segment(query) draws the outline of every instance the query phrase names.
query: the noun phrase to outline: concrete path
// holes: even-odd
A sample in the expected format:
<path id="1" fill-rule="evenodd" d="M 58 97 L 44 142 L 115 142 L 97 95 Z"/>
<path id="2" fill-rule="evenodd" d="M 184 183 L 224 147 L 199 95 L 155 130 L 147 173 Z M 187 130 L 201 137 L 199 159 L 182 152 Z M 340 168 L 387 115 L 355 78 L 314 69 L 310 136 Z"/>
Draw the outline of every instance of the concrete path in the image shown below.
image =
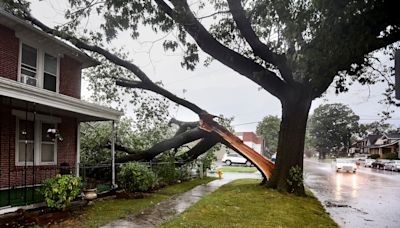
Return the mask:
<path id="1" fill-rule="evenodd" d="M 181 213 L 187 209 L 198 201 L 204 196 L 214 191 L 219 188 L 219 187 L 236 179 L 249 178 L 261 178 L 261 174 L 258 172 L 254 173 L 226 173 L 223 175 L 223 179 L 213 181 L 207 184 L 198 186 L 187 192 L 176 196 L 174 196 L 167 200 L 163 201 L 158 204 L 143 211 L 139 214 L 133 215 L 126 218 L 117 220 L 103 226 L 101 226 L 105 228 L 126 227 L 137 227 L 144 228 L 155 227 L 160 224 L 172 218 Z"/>

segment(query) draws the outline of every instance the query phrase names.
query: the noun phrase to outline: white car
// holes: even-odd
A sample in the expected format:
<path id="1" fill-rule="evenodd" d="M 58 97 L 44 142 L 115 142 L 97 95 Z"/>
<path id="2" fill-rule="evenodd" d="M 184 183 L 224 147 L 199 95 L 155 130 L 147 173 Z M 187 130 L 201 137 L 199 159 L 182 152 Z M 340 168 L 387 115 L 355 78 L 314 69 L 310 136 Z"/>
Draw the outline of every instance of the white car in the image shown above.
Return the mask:
<path id="1" fill-rule="evenodd" d="M 355 173 L 357 169 L 357 166 L 355 161 L 351 159 L 336 159 L 336 165 L 335 163 L 336 171 L 337 172 L 342 171 L 351 172 Z"/>
<path id="2" fill-rule="evenodd" d="M 251 166 L 252 163 L 242 156 L 240 154 L 236 153 L 226 153 L 223 155 L 222 162 L 229 166 L 233 164 L 245 164 L 247 166 Z"/>
<path id="3" fill-rule="evenodd" d="M 372 163 L 377 159 L 366 159 L 364 165 L 364 167 L 372 167 Z"/>

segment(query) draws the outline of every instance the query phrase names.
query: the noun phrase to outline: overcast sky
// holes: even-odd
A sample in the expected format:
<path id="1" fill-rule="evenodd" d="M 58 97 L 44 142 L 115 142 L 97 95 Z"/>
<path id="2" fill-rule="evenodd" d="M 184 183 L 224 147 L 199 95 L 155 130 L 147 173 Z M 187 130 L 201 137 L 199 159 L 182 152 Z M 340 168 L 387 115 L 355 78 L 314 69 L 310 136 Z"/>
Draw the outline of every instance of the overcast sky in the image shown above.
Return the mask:
<path id="1" fill-rule="evenodd" d="M 128 34 L 121 34 L 118 39 L 111 44 L 116 47 L 122 47 L 131 54 L 134 63 L 141 67 L 153 81 L 162 81 L 166 89 L 193 102 L 209 112 L 217 115 L 222 114 L 226 116 L 235 118 L 233 123 L 236 131 L 255 131 L 257 122 L 267 115 L 281 115 L 281 107 L 279 101 L 274 97 L 264 90 L 260 90 L 259 86 L 216 61 L 206 68 L 200 63 L 194 72 L 182 69 L 180 65 L 181 57 L 180 53 L 165 53 L 162 47 L 162 41 L 151 43 L 162 36 L 153 33 L 147 29 L 144 29 L 139 40 L 131 40 Z M 378 113 L 388 108 L 378 103 L 382 98 L 385 87 L 383 83 L 372 86 L 362 86 L 356 83 L 352 85 L 348 93 L 338 95 L 334 95 L 334 89 L 330 88 L 324 97 L 314 100 L 311 111 L 321 104 L 339 102 L 350 106 L 356 114 L 360 116 L 363 123 L 379 120 Z M 35 1 L 32 5 L 32 12 L 34 16 L 50 26 L 64 23 L 63 13 L 66 6 L 66 2 L 45 0 L 40 2 Z M 178 120 L 197 120 L 197 116 L 190 111 L 181 107 L 177 111 L 172 113 Z M 399 108 L 394 108 L 393 118 L 388 122 L 400 128 L 400 115 Z M 89 94 L 84 84 L 82 91 L 84 96 Z M 87 27 L 95 26 L 91 20 Z M 390 64 L 395 63 L 384 60 Z"/>

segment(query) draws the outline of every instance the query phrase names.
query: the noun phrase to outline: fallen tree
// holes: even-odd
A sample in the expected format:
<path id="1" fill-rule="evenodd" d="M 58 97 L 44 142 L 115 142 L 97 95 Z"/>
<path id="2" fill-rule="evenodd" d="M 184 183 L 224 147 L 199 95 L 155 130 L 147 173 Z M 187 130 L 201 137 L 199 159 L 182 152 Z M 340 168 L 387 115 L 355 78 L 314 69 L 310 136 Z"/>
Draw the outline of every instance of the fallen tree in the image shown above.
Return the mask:
<path id="1" fill-rule="evenodd" d="M 27 21 L 40 28 L 42 31 L 70 42 L 77 48 L 92 52 L 102 55 L 109 61 L 130 71 L 141 80 L 133 80 L 122 78 L 115 78 L 115 81 L 118 86 L 134 89 L 142 89 L 154 92 L 165 97 L 174 102 L 187 108 L 197 114 L 201 120 L 217 126 L 218 124 L 218 128 L 228 131 L 224 126 L 220 125 L 213 120 L 216 116 L 209 113 L 195 104 L 177 96 L 153 82 L 139 67 L 132 63 L 123 59 L 100 46 L 88 44 L 87 42 L 72 35 L 49 27 L 32 16 L 29 11 L 24 10 L 20 16 Z M 116 150 L 122 151 L 129 154 L 116 160 L 117 164 L 132 161 L 148 161 L 153 159 L 158 155 L 164 152 L 172 149 L 176 149 L 188 143 L 200 140 L 196 144 L 185 153 L 180 155 L 177 159 L 184 162 L 192 161 L 210 149 L 218 143 L 222 143 L 235 150 L 231 145 L 215 133 L 206 131 L 199 128 L 199 122 L 184 122 L 172 119 L 170 124 L 177 124 L 179 128 L 174 137 L 165 140 L 156 144 L 147 150 L 139 151 L 135 151 L 122 145 L 116 145 Z"/>

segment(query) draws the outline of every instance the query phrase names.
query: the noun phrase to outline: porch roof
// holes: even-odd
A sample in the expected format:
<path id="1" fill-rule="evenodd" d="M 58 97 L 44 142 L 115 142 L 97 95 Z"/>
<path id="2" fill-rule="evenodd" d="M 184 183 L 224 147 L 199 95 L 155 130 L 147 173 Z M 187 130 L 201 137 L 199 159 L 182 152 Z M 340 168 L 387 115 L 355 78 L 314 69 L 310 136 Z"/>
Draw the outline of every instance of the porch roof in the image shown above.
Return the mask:
<path id="1" fill-rule="evenodd" d="M 10 97 L 21 101 L 25 101 L 38 104 L 41 109 L 45 111 L 50 111 L 51 113 L 76 117 L 81 121 L 90 121 L 113 120 L 118 120 L 124 114 L 119 111 L 105 107 L 87 102 L 71 97 L 29 85 L 5 78 L 0 76 L 0 96 Z M 25 106 L 20 105 L 22 109 Z"/>
<path id="2" fill-rule="evenodd" d="M 388 144 L 378 145 L 373 145 L 368 148 L 374 149 L 372 148 L 383 148 L 394 145 L 399 143 L 400 140 L 398 140 L 396 141 Z"/>

